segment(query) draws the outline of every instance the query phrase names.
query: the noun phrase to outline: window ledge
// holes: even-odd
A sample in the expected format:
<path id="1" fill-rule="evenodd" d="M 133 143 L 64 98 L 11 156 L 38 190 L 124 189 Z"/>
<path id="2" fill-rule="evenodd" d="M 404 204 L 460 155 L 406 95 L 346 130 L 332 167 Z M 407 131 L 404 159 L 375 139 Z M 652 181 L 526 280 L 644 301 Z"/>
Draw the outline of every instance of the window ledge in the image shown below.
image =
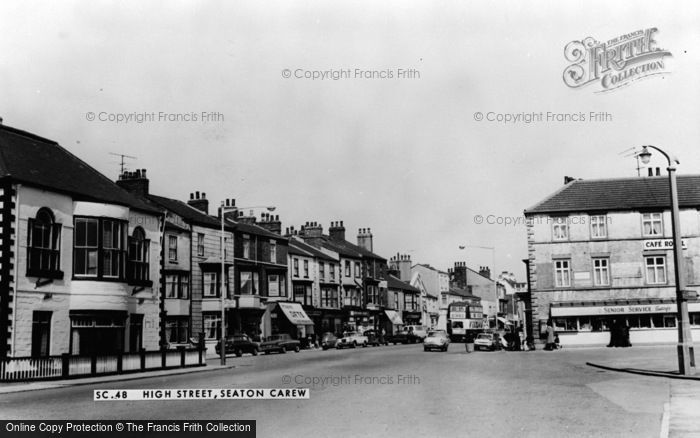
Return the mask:
<path id="1" fill-rule="evenodd" d="M 127 283 L 131 286 L 152 287 L 153 283 L 151 280 L 134 280 L 130 279 Z"/>
<path id="2" fill-rule="evenodd" d="M 59 270 L 53 271 L 55 270 L 41 270 L 29 269 L 26 273 L 26 277 L 33 277 L 51 279 L 59 279 L 59 280 L 64 278 L 64 272 Z"/>

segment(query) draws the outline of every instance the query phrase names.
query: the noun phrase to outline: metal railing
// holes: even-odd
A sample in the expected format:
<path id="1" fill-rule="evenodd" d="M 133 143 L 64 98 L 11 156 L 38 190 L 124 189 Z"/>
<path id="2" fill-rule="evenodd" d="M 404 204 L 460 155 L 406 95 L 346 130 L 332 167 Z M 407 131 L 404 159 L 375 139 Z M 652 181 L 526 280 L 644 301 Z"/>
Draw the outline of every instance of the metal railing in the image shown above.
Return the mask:
<path id="1" fill-rule="evenodd" d="M 112 355 L 98 355 L 86 356 L 65 354 L 57 356 L 37 357 L 21 357 L 0 359 L 0 382 L 65 379 L 129 373 L 188 367 L 206 366 L 205 356 L 203 348 L 179 348 L 175 350 L 141 351 L 137 353 L 120 353 Z"/>

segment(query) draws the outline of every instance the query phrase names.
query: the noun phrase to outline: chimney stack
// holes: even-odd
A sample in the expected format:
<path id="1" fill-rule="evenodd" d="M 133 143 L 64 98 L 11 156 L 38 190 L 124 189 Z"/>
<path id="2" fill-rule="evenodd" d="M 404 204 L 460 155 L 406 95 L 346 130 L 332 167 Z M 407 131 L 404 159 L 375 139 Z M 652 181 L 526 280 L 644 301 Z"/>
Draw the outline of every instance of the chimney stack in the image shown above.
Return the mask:
<path id="1" fill-rule="evenodd" d="M 206 198 L 206 193 L 202 192 L 200 197 L 200 192 L 196 191 L 194 194 L 190 193 L 190 199 L 186 202 L 191 206 L 199 210 L 208 215 L 209 207 L 209 202 Z"/>
<path id="2" fill-rule="evenodd" d="M 491 279 L 491 275 L 490 268 L 486 266 L 481 266 L 479 272 L 479 274 L 488 279 Z"/>
<path id="3" fill-rule="evenodd" d="M 368 251 L 373 252 L 373 236 L 371 232 L 370 228 L 362 228 L 358 230 L 357 241 L 357 245 Z"/>
<path id="4" fill-rule="evenodd" d="M 411 278 L 411 260 L 410 255 L 397 253 L 398 254 L 390 259 L 390 265 L 391 271 L 395 272 L 395 276 L 399 278 L 402 281 L 406 282 L 410 282 Z"/>
<path id="5" fill-rule="evenodd" d="M 282 229 L 281 222 L 279 219 L 279 215 L 274 215 L 264 212 L 261 215 L 261 222 L 257 224 L 261 227 L 266 229 L 271 232 L 277 234 L 281 234 Z"/>
<path id="6" fill-rule="evenodd" d="M 124 171 L 116 182 L 117 185 L 131 193 L 138 196 L 143 197 L 149 194 L 149 181 L 146 177 L 146 169 L 138 169 L 135 171 Z"/>
<path id="7" fill-rule="evenodd" d="M 467 290 L 467 271 L 466 262 L 455 262 L 452 276 L 455 286 L 460 289 Z"/>
<path id="8" fill-rule="evenodd" d="M 331 240 L 338 241 L 345 241 L 345 228 L 342 221 L 337 222 L 331 222 L 331 225 L 329 229 L 329 236 Z"/>

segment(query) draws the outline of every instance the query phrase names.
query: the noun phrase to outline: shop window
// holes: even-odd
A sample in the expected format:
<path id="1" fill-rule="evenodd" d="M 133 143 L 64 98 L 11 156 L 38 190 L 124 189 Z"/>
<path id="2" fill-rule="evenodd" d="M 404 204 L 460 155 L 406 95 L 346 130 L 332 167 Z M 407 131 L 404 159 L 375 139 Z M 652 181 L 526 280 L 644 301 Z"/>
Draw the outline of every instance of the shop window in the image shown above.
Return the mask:
<path id="1" fill-rule="evenodd" d="M 664 326 L 668 328 L 675 328 L 676 326 L 676 316 L 674 315 L 664 315 Z"/>
<path id="2" fill-rule="evenodd" d="M 143 314 L 131 314 L 129 320 L 129 352 L 135 352 L 140 351 L 142 347 L 143 329 Z"/>
<path id="3" fill-rule="evenodd" d="M 60 248 L 61 224 L 55 223 L 54 217 L 52 212 L 45 208 L 41 208 L 38 212 L 35 218 L 28 219 L 27 271 L 27 276 L 31 276 L 51 278 L 62 278 L 63 274 L 60 270 Z"/>
<path id="4" fill-rule="evenodd" d="M 554 329 L 556 331 L 578 331 L 577 322 L 577 318 L 573 317 L 574 318 L 557 318 L 553 319 Z"/>
<path id="5" fill-rule="evenodd" d="M 689 320 L 691 325 L 696 326 L 700 326 L 700 313 L 690 313 L 689 316 Z"/>

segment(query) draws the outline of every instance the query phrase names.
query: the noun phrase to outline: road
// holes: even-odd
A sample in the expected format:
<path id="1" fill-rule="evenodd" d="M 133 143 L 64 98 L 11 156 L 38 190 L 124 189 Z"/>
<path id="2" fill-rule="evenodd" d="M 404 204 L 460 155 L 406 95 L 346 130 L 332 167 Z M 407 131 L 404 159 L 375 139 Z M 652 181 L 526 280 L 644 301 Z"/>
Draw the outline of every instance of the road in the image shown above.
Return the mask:
<path id="1" fill-rule="evenodd" d="M 463 344 L 453 344 L 448 353 L 424 352 L 420 345 L 359 348 L 355 350 L 305 351 L 294 353 L 228 358 L 237 366 L 231 369 L 47 390 L 5 394 L 0 398 L 0 419 L 113 419 L 118 420 L 179 419 L 257 419 L 258 437 L 305 437 L 312 436 L 352 437 L 369 436 L 398 437 L 511 437 L 580 436 L 659 437 L 664 402 L 669 400 L 670 382 L 665 379 L 609 372 L 587 366 L 584 362 L 613 354 L 635 354 L 634 350 L 591 349 L 524 352 L 478 352 L 466 354 Z M 185 401 L 125 401 L 93 402 L 92 389 L 285 388 L 310 387 L 311 395 L 309 400 L 207 400 Z M 325 379 L 325 383 L 314 385 L 312 378 Z"/>

